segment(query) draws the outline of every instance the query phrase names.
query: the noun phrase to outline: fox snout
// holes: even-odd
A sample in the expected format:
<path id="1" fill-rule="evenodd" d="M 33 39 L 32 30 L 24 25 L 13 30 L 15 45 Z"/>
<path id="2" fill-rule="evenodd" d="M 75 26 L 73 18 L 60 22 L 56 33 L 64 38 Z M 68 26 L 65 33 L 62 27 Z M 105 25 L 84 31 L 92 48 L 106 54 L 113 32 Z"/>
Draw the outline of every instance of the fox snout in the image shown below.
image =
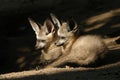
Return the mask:
<path id="1" fill-rule="evenodd" d="M 64 45 L 64 41 L 57 40 L 55 43 L 56 46 L 60 46 Z"/>
<path id="2" fill-rule="evenodd" d="M 44 49 L 44 47 L 39 46 L 35 46 L 36 51 L 37 50 L 40 49 Z"/>
<path id="3" fill-rule="evenodd" d="M 62 46 L 64 44 L 60 44 L 56 42 L 55 41 L 55 45 L 58 46 Z"/>
<path id="4" fill-rule="evenodd" d="M 35 46 L 36 51 L 37 50 L 40 49 L 44 49 L 44 47 L 42 46 Z"/>
<path id="5" fill-rule="evenodd" d="M 35 48 L 36 50 L 45 48 L 46 44 L 44 43 L 37 42 L 35 46 Z"/>

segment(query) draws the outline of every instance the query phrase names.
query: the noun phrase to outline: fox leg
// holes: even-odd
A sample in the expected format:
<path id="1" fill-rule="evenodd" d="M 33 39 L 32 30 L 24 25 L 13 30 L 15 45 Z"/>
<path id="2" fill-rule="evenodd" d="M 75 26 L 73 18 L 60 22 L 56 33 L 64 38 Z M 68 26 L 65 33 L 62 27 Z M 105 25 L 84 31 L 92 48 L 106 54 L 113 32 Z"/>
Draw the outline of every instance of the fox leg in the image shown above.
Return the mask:
<path id="1" fill-rule="evenodd" d="M 47 66 L 44 67 L 46 68 L 51 68 L 59 66 L 64 64 L 68 62 L 67 58 L 65 56 L 64 58 L 60 58 L 52 63 L 47 65 Z"/>

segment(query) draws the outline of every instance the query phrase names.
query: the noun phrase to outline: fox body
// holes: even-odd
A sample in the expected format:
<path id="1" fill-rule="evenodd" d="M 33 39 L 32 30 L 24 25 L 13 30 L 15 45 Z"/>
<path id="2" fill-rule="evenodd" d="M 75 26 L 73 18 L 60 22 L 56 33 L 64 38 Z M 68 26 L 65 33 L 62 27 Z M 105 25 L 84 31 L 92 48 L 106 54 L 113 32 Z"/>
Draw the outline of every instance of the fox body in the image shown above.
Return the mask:
<path id="1" fill-rule="evenodd" d="M 45 67 L 55 67 L 68 63 L 74 63 L 85 66 L 90 64 L 95 63 L 96 60 L 104 58 L 107 51 L 107 47 L 103 40 L 102 39 L 102 38 L 96 35 L 84 35 L 79 37 L 75 34 L 77 27 L 77 26 L 76 22 L 74 28 L 70 29 L 70 27 L 68 23 L 66 22 L 64 22 L 60 25 L 58 25 L 59 28 L 57 32 L 58 36 L 59 39 L 56 41 L 56 45 L 58 46 L 62 46 L 63 48 L 62 53 L 66 53 L 62 55 L 66 55 L 64 56 L 59 58 L 59 59 L 47 66 Z M 59 20 L 53 15 L 51 15 L 54 21 L 52 22 L 59 24 L 60 24 Z"/>
<path id="2" fill-rule="evenodd" d="M 59 57 L 62 53 L 61 52 L 61 47 L 59 47 L 55 45 L 56 35 L 56 30 L 54 26 L 50 20 L 49 19 L 45 20 L 43 25 L 39 24 L 39 25 L 34 21 L 32 19 L 28 18 L 29 21 L 31 25 L 33 30 L 35 31 L 36 37 L 36 46 L 35 44 L 36 49 L 40 49 L 42 53 L 40 57 L 40 62 L 44 64 L 49 63 L 53 61 Z"/>

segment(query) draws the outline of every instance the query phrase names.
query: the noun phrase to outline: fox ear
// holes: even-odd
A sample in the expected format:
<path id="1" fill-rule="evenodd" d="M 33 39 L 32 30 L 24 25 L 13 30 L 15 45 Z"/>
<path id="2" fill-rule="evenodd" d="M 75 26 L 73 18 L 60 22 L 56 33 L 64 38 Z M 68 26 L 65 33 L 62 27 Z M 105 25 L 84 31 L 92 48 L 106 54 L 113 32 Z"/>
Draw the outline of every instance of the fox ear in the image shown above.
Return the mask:
<path id="1" fill-rule="evenodd" d="M 77 31 L 78 27 L 78 26 L 75 20 L 73 19 L 69 19 L 71 20 L 67 21 L 69 28 L 70 31 L 75 32 Z"/>
<path id="2" fill-rule="evenodd" d="M 60 27 L 61 25 L 61 23 L 60 22 L 54 14 L 50 13 L 51 18 L 53 22 L 55 25 L 55 26 Z"/>
<path id="3" fill-rule="evenodd" d="M 45 27 L 47 33 L 50 33 L 55 31 L 55 28 L 52 22 L 48 19 L 46 19 L 44 23 L 44 27 Z"/>
<path id="4" fill-rule="evenodd" d="M 39 29 L 39 27 L 35 21 L 34 21 L 30 18 L 28 18 L 28 20 L 31 25 L 33 30 L 34 30 L 36 34 L 37 36 L 40 30 Z"/>

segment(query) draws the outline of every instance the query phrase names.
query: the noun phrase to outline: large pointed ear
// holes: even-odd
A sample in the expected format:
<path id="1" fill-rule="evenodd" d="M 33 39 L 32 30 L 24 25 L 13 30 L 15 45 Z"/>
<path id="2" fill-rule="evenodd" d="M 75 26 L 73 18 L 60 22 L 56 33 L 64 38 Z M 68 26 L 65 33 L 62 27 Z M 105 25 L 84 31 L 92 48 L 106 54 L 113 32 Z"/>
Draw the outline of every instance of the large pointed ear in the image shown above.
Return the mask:
<path id="1" fill-rule="evenodd" d="M 47 33 L 51 33 L 52 31 L 52 34 L 55 30 L 55 28 L 52 22 L 48 19 L 47 18 L 44 22 L 44 26 Z"/>
<path id="2" fill-rule="evenodd" d="M 39 31 L 39 27 L 35 21 L 34 21 L 30 18 L 28 18 L 28 20 L 31 25 L 33 30 L 35 31 L 36 35 L 38 35 Z"/>
<path id="3" fill-rule="evenodd" d="M 73 19 L 71 19 L 67 21 L 68 25 L 70 31 L 75 32 L 78 30 L 78 26 L 75 20 Z"/>
<path id="4" fill-rule="evenodd" d="M 50 13 L 51 18 L 54 24 L 58 27 L 62 26 L 61 25 L 61 23 L 60 22 L 54 14 Z"/>

